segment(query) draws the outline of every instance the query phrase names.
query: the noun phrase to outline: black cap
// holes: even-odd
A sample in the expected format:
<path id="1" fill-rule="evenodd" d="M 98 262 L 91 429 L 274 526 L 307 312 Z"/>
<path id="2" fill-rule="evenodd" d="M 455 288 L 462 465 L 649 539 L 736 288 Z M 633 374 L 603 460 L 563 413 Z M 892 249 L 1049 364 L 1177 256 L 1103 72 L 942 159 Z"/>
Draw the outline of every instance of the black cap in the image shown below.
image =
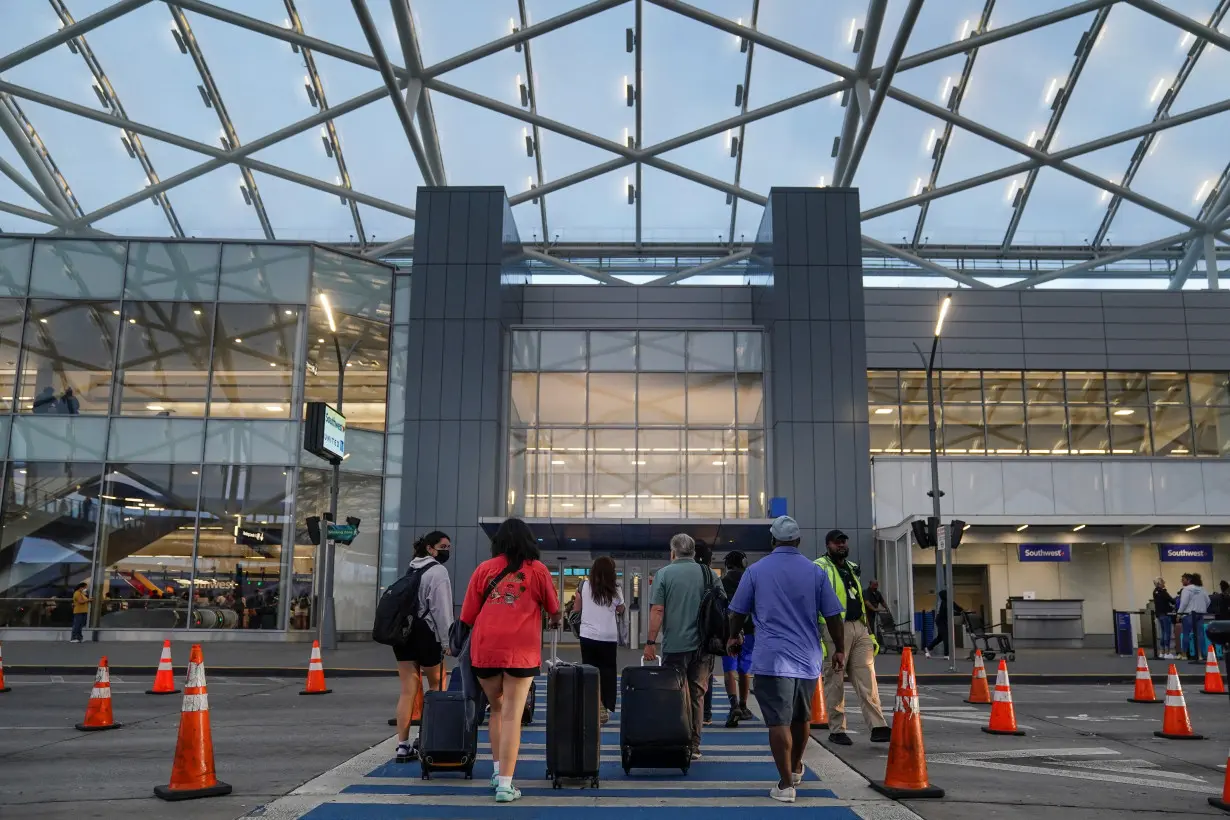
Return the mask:
<path id="1" fill-rule="evenodd" d="M 828 532 L 825 537 L 825 543 L 833 543 L 850 540 L 848 537 L 842 530 L 835 529 Z"/>
<path id="2" fill-rule="evenodd" d="M 739 565 L 744 565 L 746 561 L 746 555 L 743 551 L 737 550 L 732 550 L 734 551 L 727 552 L 724 559 L 724 564 L 728 567 L 738 564 Z"/>

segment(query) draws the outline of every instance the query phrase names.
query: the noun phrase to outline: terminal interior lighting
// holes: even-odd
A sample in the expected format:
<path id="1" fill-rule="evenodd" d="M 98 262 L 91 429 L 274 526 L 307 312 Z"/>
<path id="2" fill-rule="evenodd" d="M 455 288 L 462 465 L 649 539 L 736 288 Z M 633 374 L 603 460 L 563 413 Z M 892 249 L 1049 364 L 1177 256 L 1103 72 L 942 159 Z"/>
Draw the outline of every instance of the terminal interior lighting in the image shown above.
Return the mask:
<path id="1" fill-rule="evenodd" d="M 1078 532 L 1084 529 L 1087 525 L 1083 524 L 1079 524 L 1073 528 L 1073 532 Z"/>
<path id="2" fill-rule="evenodd" d="M 337 329 L 329 300 L 326 294 L 322 293 L 320 295 L 320 301 L 325 312 L 326 316 L 331 332 L 336 334 Z"/>
<path id="3" fill-rule="evenodd" d="M 947 295 L 941 305 L 940 310 L 935 329 L 934 335 L 937 337 L 941 336 L 942 327 L 948 311 L 951 305 L 952 298 L 951 295 Z"/>
<path id="4" fill-rule="evenodd" d="M 1027 529 L 1029 525 L 1027 524 L 1023 524 L 1016 528 L 1016 532 L 1021 532 Z"/>
<path id="5" fill-rule="evenodd" d="M 1185 528 L 1185 532 L 1191 532 L 1200 528 L 1201 524 L 1195 524 Z"/>

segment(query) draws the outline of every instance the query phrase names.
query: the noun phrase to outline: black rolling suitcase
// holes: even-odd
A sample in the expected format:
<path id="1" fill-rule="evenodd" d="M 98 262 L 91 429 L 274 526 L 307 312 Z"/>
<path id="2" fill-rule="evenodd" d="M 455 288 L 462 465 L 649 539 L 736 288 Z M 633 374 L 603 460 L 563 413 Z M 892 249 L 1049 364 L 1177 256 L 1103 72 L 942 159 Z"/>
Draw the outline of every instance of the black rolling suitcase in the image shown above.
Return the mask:
<path id="1" fill-rule="evenodd" d="M 598 670 L 594 666 L 558 662 L 556 642 L 553 638 L 553 661 L 548 667 L 546 719 L 546 778 L 553 781 L 553 788 L 561 789 L 561 779 L 588 780 L 591 787 L 598 788 L 601 751 L 601 729 L 599 719 L 600 691 Z"/>
<path id="2" fill-rule="evenodd" d="M 476 703 L 468 699 L 459 691 L 431 691 L 424 694 L 419 753 L 422 778 L 428 780 L 433 772 L 452 772 L 465 774 L 466 779 L 471 779 L 477 754 L 478 730 Z"/>
<path id="3" fill-rule="evenodd" d="M 532 724 L 537 701 L 536 692 L 537 692 L 536 681 L 533 681 L 529 689 L 521 720 L 522 726 L 527 726 Z"/>
<path id="4" fill-rule="evenodd" d="M 630 774 L 632 768 L 679 768 L 686 774 L 691 764 L 691 712 L 687 681 L 683 670 L 666 666 L 657 665 L 624 668 L 621 678 L 621 706 L 620 739 L 622 763 L 625 773 Z"/>

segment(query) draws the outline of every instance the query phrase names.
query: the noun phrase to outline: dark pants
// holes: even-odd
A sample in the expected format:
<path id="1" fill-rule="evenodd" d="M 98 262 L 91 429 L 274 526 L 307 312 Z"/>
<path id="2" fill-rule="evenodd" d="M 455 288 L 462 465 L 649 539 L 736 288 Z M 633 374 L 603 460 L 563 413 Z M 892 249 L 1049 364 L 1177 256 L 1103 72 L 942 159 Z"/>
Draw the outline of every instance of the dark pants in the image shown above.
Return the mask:
<path id="1" fill-rule="evenodd" d="M 79 614 L 74 614 L 72 618 L 72 624 L 71 639 L 76 640 L 83 640 L 83 630 L 86 624 L 88 615 L 84 612 Z"/>
<path id="2" fill-rule="evenodd" d="M 703 704 L 712 674 L 713 664 L 713 656 L 699 650 L 689 652 L 664 654 L 663 663 L 683 670 L 688 683 L 691 706 L 692 732 L 692 745 L 694 750 L 699 750 L 703 723 Z"/>
<path id="3" fill-rule="evenodd" d="M 937 645 L 943 642 L 945 655 L 950 655 L 950 648 L 948 644 L 948 626 L 946 620 L 941 620 L 937 619 L 934 624 L 937 631 L 936 637 L 933 640 L 927 647 L 928 651 L 934 650 Z"/>
<path id="4" fill-rule="evenodd" d="M 617 689 L 617 642 L 598 641 L 579 637 L 582 663 L 596 667 L 599 671 L 601 702 L 610 713 L 616 711 Z"/>
<path id="5" fill-rule="evenodd" d="M 713 679 L 710 675 L 706 690 L 703 705 L 704 719 L 709 720 L 712 715 L 713 693 Z"/>

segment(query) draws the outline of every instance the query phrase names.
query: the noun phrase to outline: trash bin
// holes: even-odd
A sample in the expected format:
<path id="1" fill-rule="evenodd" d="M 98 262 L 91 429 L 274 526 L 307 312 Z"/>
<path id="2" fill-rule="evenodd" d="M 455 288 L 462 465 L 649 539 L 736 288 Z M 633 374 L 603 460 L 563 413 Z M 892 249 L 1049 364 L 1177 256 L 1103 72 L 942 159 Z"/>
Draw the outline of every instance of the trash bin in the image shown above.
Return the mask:
<path id="1" fill-rule="evenodd" d="M 1121 656 L 1127 656 L 1134 655 L 1136 651 L 1136 640 L 1135 631 L 1132 626 L 1132 612 L 1116 610 L 1113 612 L 1114 624 L 1114 637 L 1116 653 Z"/>

